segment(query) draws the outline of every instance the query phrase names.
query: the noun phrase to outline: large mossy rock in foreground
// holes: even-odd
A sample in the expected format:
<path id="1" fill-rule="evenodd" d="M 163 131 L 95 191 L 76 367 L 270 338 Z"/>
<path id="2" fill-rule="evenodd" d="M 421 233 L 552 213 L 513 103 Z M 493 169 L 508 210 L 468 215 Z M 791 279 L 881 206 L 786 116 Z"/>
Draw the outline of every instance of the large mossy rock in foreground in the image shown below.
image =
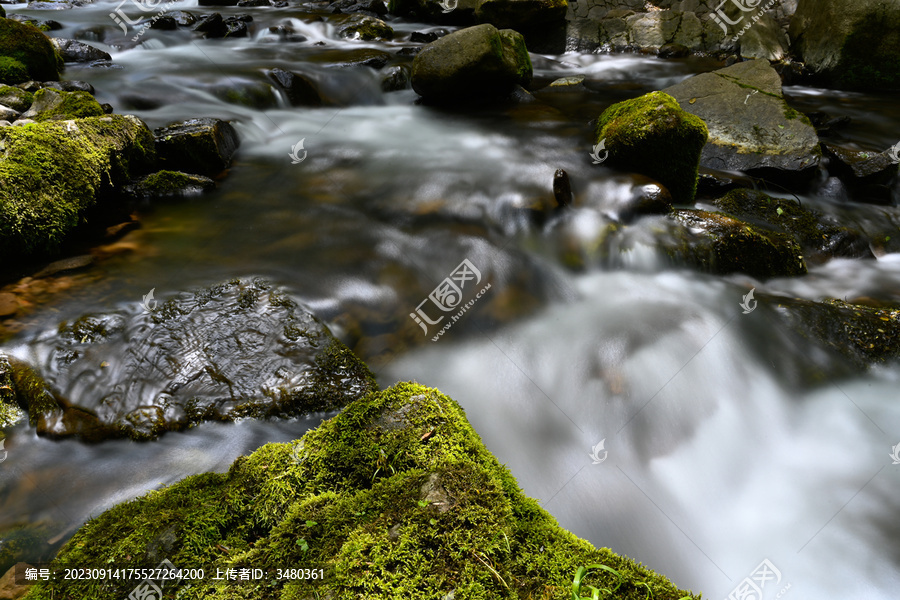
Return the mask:
<path id="1" fill-rule="evenodd" d="M 146 125 L 136 117 L 112 115 L 64 121 L 38 123 L 17 127 L 0 128 L 0 255 L 4 260 L 52 253 L 75 227 L 82 223 L 86 210 L 94 205 L 100 192 L 149 171 L 155 161 L 153 137 Z"/>
<path id="2" fill-rule="evenodd" d="M 689 78 L 663 91 L 675 98 L 683 109 L 703 119 L 709 129 L 709 142 L 703 149 L 701 164 L 711 169 L 749 171 L 813 171 L 821 159 L 821 150 L 815 129 L 804 115 L 790 108 L 784 100 L 780 77 L 767 60 L 757 59 Z"/>
<path id="3" fill-rule="evenodd" d="M 32 79 L 40 81 L 58 80 L 63 64 L 54 47 L 44 33 L 34 26 L 9 19 L 0 18 L 0 57 L 7 57 L 17 61 L 23 65 Z M 12 80 L 8 83 L 18 83 Z"/>
<path id="4" fill-rule="evenodd" d="M 483 24 L 454 32 L 426 45 L 414 60 L 411 75 L 412 88 L 427 100 L 437 103 L 447 103 L 484 100 L 508 94 L 518 85 L 529 85 L 533 74 L 532 65 L 522 35 L 512 30 L 500 30 L 489 24 Z"/>
<path id="5" fill-rule="evenodd" d="M 852 89 L 900 89 L 900 3 L 893 0 L 856 0 L 849 2 L 842 0 L 800 0 L 790 27 L 793 50 L 810 69 L 824 78 L 829 84 Z"/>
<path id="6" fill-rule="evenodd" d="M 632 100 L 621 102 L 609 107 L 598 119 L 594 144 L 603 144 L 609 153 L 609 164 L 654 178 L 668 188 L 675 204 L 690 204 L 694 199 L 698 177 L 700 155 L 708 136 L 707 127 L 701 119 L 681 109 L 672 97 L 660 92 L 654 92 Z"/>
<path id="7" fill-rule="evenodd" d="M 625 580 L 615 597 L 646 600 L 649 588 L 655 600 L 675 600 L 687 596 L 663 577 L 607 549 L 597 549 L 563 529 L 536 502 L 523 494 L 512 475 L 489 453 L 455 402 L 433 389 L 410 383 L 401 383 L 357 401 L 294 444 L 272 443 L 236 461 L 227 473 L 198 475 L 107 511 L 83 526 L 58 554 L 55 566 L 114 565 L 118 567 L 155 564 L 166 558 L 179 568 L 205 567 L 205 580 L 174 584 L 181 600 L 356 599 L 484 600 L 570 597 L 575 568 L 600 562 L 620 572 Z M 58 598 L 125 598 L 136 582 L 111 579 L 103 582 L 86 580 L 38 584 L 27 597 L 31 600 Z M 216 568 L 271 568 L 270 579 L 260 582 L 212 581 Z M 277 568 L 323 567 L 325 579 L 273 579 Z M 612 588 L 616 578 L 608 572 L 593 572 L 583 583 Z"/>
<path id="8" fill-rule="evenodd" d="M 76 435 L 90 442 L 127 435 L 135 439 L 152 439 L 167 431 L 185 429 L 206 420 L 230 421 L 240 418 L 291 417 L 311 412 L 337 409 L 375 389 L 374 379 L 368 368 L 331 334 L 327 327 L 283 292 L 260 280 L 245 282 L 236 280 L 191 293 L 185 293 L 158 306 L 155 299 L 144 300 L 150 312 L 138 308 L 88 316 L 66 323 L 32 343 L 33 354 L 42 359 L 37 375 L 22 367 L 16 372 L 18 403 L 26 409 L 39 434 L 59 437 Z M 55 401 L 48 406 L 48 395 Z"/>

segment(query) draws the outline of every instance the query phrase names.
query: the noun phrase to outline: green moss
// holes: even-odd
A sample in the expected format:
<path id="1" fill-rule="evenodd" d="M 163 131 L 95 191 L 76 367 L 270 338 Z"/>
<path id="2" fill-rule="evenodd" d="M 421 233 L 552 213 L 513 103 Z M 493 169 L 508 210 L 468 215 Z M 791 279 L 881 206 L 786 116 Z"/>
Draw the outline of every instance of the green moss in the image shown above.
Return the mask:
<path id="1" fill-rule="evenodd" d="M 394 31 L 388 24 L 381 20 L 373 17 L 364 16 L 361 19 L 353 21 L 341 30 L 341 34 L 345 37 L 350 37 L 362 40 L 389 40 L 393 39 Z"/>
<path id="2" fill-rule="evenodd" d="M 836 83 L 842 87 L 852 89 L 900 90 L 900 33 L 895 25 L 890 25 L 889 17 L 883 14 L 871 13 L 861 20 L 847 38 L 841 50 L 840 60 L 834 71 Z"/>
<path id="3" fill-rule="evenodd" d="M 155 159 L 152 133 L 136 117 L 116 116 L 83 118 L 73 123 L 49 122 L 0 129 L 0 143 L 3 149 L 0 155 L 0 253 L 6 257 L 54 252 L 69 232 L 81 222 L 84 211 L 95 203 L 96 194 L 104 187 L 122 183 L 150 165 Z"/>
<path id="4" fill-rule="evenodd" d="M 668 188 L 676 204 L 688 204 L 694 200 L 699 171 L 700 154 L 708 138 L 708 130 L 702 119 L 683 110 L 675 99 L 663 92 L 654 92 L 632 100 L 617 103 L 610 107 L 600 116 L 595 133 L 595 144 L 604 140 L 611 164 L 653 177 Z"/>
<path id="5" fill-rule="evenodd" d="M 28 74 L 27 67 L 19 61 L 11 57 L 0 56 L 0 82 L 15 84 L 24 82 L 30 79 Z"/>
<path id="6" fill-rule="evenodd" d="M 31 105 L 33 101 L 33 94 L 19 88 L 15 87 L 0 85 L 0 103 L 13 109 L 22 112 L 26 111 Z M 1 63 L 4 59 L 0 58 Z"/>
<path id="7" fill-rule="evenodd" d="M 516 67 L 516 79 L 520 81 L 530 81 L 533 75 L 533 66 L 525 42 L 524 37 L 519 33 L 510 29 L 504 29 L 499 31 L 500 37 L 502 41 L 500 51 L 507 54 L 505 60 Z"/>
<path id="8" fill-rule="evenodd" d="M 37 121 L 60 120 L 100 116 L 104 115 L 103 109 L 90 93 L 81 91 L 66 92 L 48 88 L 42 88 L 34 94 L 34 105 L 47 108 L 42 110 L 33 119 Z"/>
<path id="9" fill-rule="evenodd" d="M 197 599 L 414 598 L 440 600 L 453 590 L 455 597 L 470 600 L 509 598 L 564 598 L 577 565 L 603 563 L 622 573 L 626 581 L 617 598 L 634 600 L 647 598 L 646 582 L 656 600 L 673 600 L 686 595 L 661 576 L 607 549 L 598 549 L 561 528 L 537 502 L 525 496 L 508 470 L 488 452 L 456 403 L 435 390 L 411 383 L 403 383 L 353 402 L 343 412 L 292 444 L 269 444 L 235 462 L 226 474 L 201 474 L 112 509 L 85 524 L 59 552 L 56 567 L 97 565 L 123 567 L 152 564 L 166 557 L 181 568 L 205 567 L 208 578 L 180 585 L 178 599 Z M 44 600 L 64 594 L 81 598 L 125 597 L 135 582 L 81 580 L 64 583 L 40 582 L 29 592 L 29 600 Z M 325 579 L 217 583 L 208 575 L 218 568 L 270 568 L 323 567 Z"/>
<path id="10" fill-rule="evenodd" d="M 30 524 L 18 523 L 4 528 L 0 533 L 0 568 L 4 573 L 18 562 L 25 562 L 34 563 L 51 559 L 53 547 L 46 543 L 54 534 L 47 523 Z"/>
<path id="11" fill-rule="evenodd" d="M 60 71 L 63 65 L 62 60 L 46 35 L 34 26 L 7 19 L 0 19 L 0 55 L 15 59 L 25 66 L 31 79 L 41 81 L 58 80 Z"/>
<path id="12" fill-rule="evenodd" d="M 56 411 L 61 409 L 60 405 L 42 377 L 26 364 L 16 361 L 10 361 L 12 369 L 12 387 L 15 391 L 18 406 L 26 410 L 29 416 L 29 421 L 32 426 L 36 425 L 41 413 Z"/>
<path id="13" fill-rule="evenodd" d="M 162 170 L 140 179 L 140 192 L 145 195 L 156 197 L 172 197 L 181 195 L 185 190 L 197 188 L 207 189 L 210 184 L 215 185 L 208 179 L 200 176 L 174 171 Z"/>

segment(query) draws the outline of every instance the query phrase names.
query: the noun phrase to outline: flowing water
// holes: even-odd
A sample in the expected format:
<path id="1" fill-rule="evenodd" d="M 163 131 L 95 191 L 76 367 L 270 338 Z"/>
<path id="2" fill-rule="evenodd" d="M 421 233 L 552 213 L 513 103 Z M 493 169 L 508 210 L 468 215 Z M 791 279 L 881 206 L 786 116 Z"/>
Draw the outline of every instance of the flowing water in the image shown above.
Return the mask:
<path id="1" fill-rule="evenodd" d="M 769 294 L 813 299 L 861 297 L 900 303 L 900 255 L 879 251 L 875 261 L 832 260 L 801 278 L 757 282 L 745 276 L 715 277 L 672 266 L 653 242 L 665 230 L 662 218 L 648 217 L 629 227 L 611 252 L 600 252 L 602 233 L 621 202 L 646 182 L 590 162 L 590 121 L 611 103 L 662 88 L 720 65 L 701 59 L 667 61 L 632 55 L 533 55 L 537 82 L 584 74 L 585 92 L 535 94 L 542 103 L 488 109 L 440 109 L 417 105 L 412 90 L 382 93 L 379 73 L 367 67 L 333 67 L 354 49 L 399 50 L 410 32 L 435 28 L 397 21 L 395 42 L 344 41 L 335 34 L 339 19 L 307 7 L 268 8 L 200 7 L 188 0 L 173 9 L 254 15 L 251 38 L 202 41 L 186 31 L 146 31 L 135 45 L 108 18 L 118 4 L 102 1 L 82 8 L 55 12 L 8 9 L 64 23 L 55 36 L 80 38 L 112 53 L 113 68 L 68 67 L 65 77 L 92 82 L 98 98 L 157 127 L 185 118 L 211 116 L 233 120 L 243 142 L 233 167 L 215 193 L 185 202 L 141 207 L 142 228 L 123 240 L 137 250 L 102 262 L 100 282 L 43 305 L 6 349 L 27 359 L 30 340 L 65 319 L 138 301 L 153 287 L 159 299 L 235 276 L 264 276 L 284 286 L 324 319 L 377 372 L 381 386 L 412 379 L 439 388 L 461 404 L 488 447 L 567 529 L 593 543 L 630 556 L 709 598 L 724 597 L 766 558 L 780 570 L 780 582 L 768 582 L 765 597 L 894 599 L 900 579 L 900 545 L 895 534 L 900 470 L 888 455 L 900 439 L 899 372 L 895 365 L 859 373 L 836 364 L 815 342 L 787 333 Z M 8 459 L 0 466 L 0 524 L 48 521 L 57 547 L 91 514 L 193 473 L 225 470 L 234 459 L 266 442 L 294 440 L 330 414 L 295 421 L 209 424 L 150 443 L 47 441 L 20 427 L 7 438 Z M 852 116 L 840 143 L 882 151 L 897 141 L 900 119 L 894 98 L 796 87 L 785 90 L 796 109 Z M 492 286 L 434 343 L 408 316 L 466 258 Z M 324 108 L 294 108 L 268 88 L 246 107 L 224 91 L 265 85 L 264 68 L 303 71 L 318 81 L 329 102 Z M 851 204 L 833 195 L 809 193 L 801 201 L 870 231 L 900 233 L 897 208 Z M 579 208 L 535 226 L 529 209 L 550 201 L 553 172 L 568 170 Z M 306 41 L 280 41 L 267 27 L 287 23 Z M 761 298 L 757 311 L 743 315 L 738 303 L 752 286 Z M 298 165 L 287 155 L 301 138 L 308 156 Z M 811 369 L 831 375 L 812 380 L 799 374 Z M 409 65 L 410 57 L 394 56 L 392 63 Z"/>

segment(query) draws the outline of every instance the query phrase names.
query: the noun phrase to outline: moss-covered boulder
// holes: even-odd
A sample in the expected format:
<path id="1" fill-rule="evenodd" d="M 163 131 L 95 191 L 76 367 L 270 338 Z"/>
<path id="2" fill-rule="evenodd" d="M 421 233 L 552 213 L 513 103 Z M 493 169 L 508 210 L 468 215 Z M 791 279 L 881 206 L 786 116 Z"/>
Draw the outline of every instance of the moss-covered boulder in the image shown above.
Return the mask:
<path id="1" fill-rule="evenodd" d="M 900 2 L 881 0 L 859 0 L 852 2 L 837 0 L 800 0 L 790 26 L 790 34 L 793 41 L 792 49 L 807 66 L 829 84 L 851 89 L 872 89 L 893 90 L 900 89 Z"/>
<path id="2" fill-rule="evenodd" d="M 47 36 L 34 26 L 9 19 L 0 18 L 0 57 L 8 57 L 17 61 L 24 65 L 31 79 L 40 81 L 57 80 L 63 63 Z"/>
<path id="3" fill-rule="evenodd" d="M 154 135 L 160 164 L 164 169 L 181 171 L 210 176 L 216 175 L 230 166 L 232 158 L 240 143 L 237 133 L 229 122 L 213 118 L 197 118 L 176 123 L 155 130 Z"/>
<path id="4" fill-rule="evenodd" d="M 81 224 L 86 210 L 95 205 L 99 194 L 105 190 L 122 184 L 150 170 L 155 160 L 152 134 L 143 122 L 132 116 L 111 115 L 74 120 L 37 123 L 19 127 L 0 128 L 0 257 L 9 258 L 52 253 L 75 227 Z"/>
<path id="5" fill-rule="evenodd" d="M 375 388 L 370 370 L 333 336 L 324 324 L 280 290 L 264 282 L 235 280 L 174 298 L 158 306 L 152 292 L 142 305 L 114 312 L 84 316 L 42 336 L 31 345 L 36 356 L 47 356 L 39 371 L 61 407 L 36 415 L 38 433 L 54 437 L 77 436 L 89 441 L 125 436 L 141 440 L 154 438 L 168 431 L 185 429 L 207 420 L 231 421 L 242 418 L 293 417 L 311 412 L 338 409 Z M 19 389 L 21 406 L 30 405 L 27 390 Z"/>
<path id="6" fill-rule="evenodd" d="M 820 263 L 831 257 L 872 258 L 869 239 L 859 231 L 827 219 L 817 211 L 802 207 L 795 199 L 773 198 L 763 193 L 745 189 L 737 189 L 712 202 L 719 210 L 763 228 L 789 235 L 799 243 L 807 262 L 813 264 Z"/>
<path id="7" fill-rule="evenodd" d="M 2 430 L 13 426 L 24 419 L 25 414 L 19 405 L 14 380 L 14 370 L 8 356 L 4 353 L 0 351 L 0 440 L 4 437 Z"/>
<path id="8" fill-rule="evenodd" d="M 454 32 L 426 45 L 413 61 L 411 80 L 413 89 L 427 100 L 438 103 L 450 103 L 462 100 L 485 100 L 508 94 L 518 85 L 524 86 L 529 84 L 533 74 L 532 65 L 522 35 L 512 30 L 500 30 L 489 24 L 482 24 Z"/>
<path id="9" fill-rule="evenodd" d="M 807 270 L 801 247 L 791 236 L 753 225 L 728 215 L 707 211 L 690 209 L 673 211 L 670 215 L 678 226 L 672 238 L 663 238 L 659 243 L 677 263 L 688 265 L 706 272 L 721 274 L 740 272 L 762 279 L 805 274 Z"/>
<path id="10" fill-rule="evenodd" d="M 0 105 L 6 106 L 19 112 L 26 112 L 33 102 L 33 94 L 17 87 L 0 85 Z"/>
<path id="11" fill-rule="evenodd" d="M 11 84 L 22 83 L 31 80 L 28 71 L 24 64 L 13 58 L 4 56 L 0 56 L 0 83 Z"/>
<path id="12" fill-rule="evenodd" d="M 701 119 L 681 109 L 675 99 L 662 92 L 654 92 L 635 99 L 615 104 L 603 112 L 598 121 L 595 133 L 595 145 L 602 144 L 608 152 L 608 164 L 652 177 L 667 187 L 675 204 L 689 204 L 694 199 L 698 177 L 700 155 L 708 136 L 707 127 Z"/>
<path id="13" fill-rule="evenodd" d="M 28 110 L 21 117 L 38 121 L 65 120 L 80 118 L 100 116 L 104 115 L 104 110 L 90 93 L 82 91 L 62 91 L 50 88 L 43 88 L 34 93 L 33 102 Z"/>
<path id="14" fill-rule="evenodd" d="M 213 180 L 205 176 L 164 170 L 143 177 L 123 189 L 131 197 L 142 200 L 155 199 L 177 199 L 200 195 L 214 190 L 216 186 Z"/>
<path id="15" fill-rule="evenodd" d="M 485 600 L 570 597 L 573 576 L 578 566 L 601 563 L 619 573 L 623 581 L 615 597 L 632 600 L 675 600 L 689 595 L 665 579 L 631 560 L 594 546 L 562 529 L 536 501 L 525 496 L 508 470 L 487 450 L 455 402 L 435 390 L 411 383 L 401 383 L 351 403 L 343 412 L 292 444 L 269 444 L 235 462 L 227 473 L 198 475 L 109 510 L 83 526 L 59 552 L 53 567 L 114 564 L 119 567 L 155 564 L 164 557 L 179 568 L 204 567 L 207 578 L 169 584 L 179 598 L 219 600 L 397 598 Z M 135 585 L 134 581 L 85 580 L 37 583 L 28 600 L 41 600 L 61 597 L 124 598 Z M 265 581 L 213 581 L 215 568 L 261 568 L 269 573 Z M 584 585 L 614 588 L 619 578 L 598 569 L 585 579 Z M 278 577 L 278 569 L 321 567 L 324 577 Z"/>
<path id="16" fill-rule="evenodd" d="M 813 173 L 821 157 L 819 142 L 815 129 L 806 117 L 789 106 L 784 99 L 780 77 L 767 60 L 759 59 L 739 63 L 723 69 L 691 77 L 663 91 L 675 98 L 683 110 L 701 117 L 709 129 L 709 142 L 703 149 L 701 164 L 706 167 L 721 170 L 756 171 L 764 175 L 779 171 Z"/>
<path id="17" fill-rule="evenodd" d="M 369 41 L 370 40 L 389 40 L 393 39 L 394 33 L 393 29 L 384 21 L 375 17 L 360 14 L 351 16 L 349 20 L 339 27 L 339 32 L 342 37 Z"/>

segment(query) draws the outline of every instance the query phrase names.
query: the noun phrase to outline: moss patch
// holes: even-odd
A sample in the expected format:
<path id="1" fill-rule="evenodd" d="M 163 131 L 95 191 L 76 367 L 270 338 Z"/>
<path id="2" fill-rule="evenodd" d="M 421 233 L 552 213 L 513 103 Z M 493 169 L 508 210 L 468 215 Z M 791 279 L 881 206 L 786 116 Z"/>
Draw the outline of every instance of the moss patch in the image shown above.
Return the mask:
<path id="1" fill-rule="evenodd" d="M 19 61 L 13 58 L 4 56 L 0 56 L 0 82 L 14 84 L 21 83 L 29 80 L 27 68 Z"/>
<path id="2" fill-rule="evenodd" d="M 677 101 L 666 93 L 654 92 L 632 100 L 617 103 L 607 109 L 599 118 L 595 134 L 595 144 L 605 141 L 605 147 L 609 152 L 610 164 L 650 176 L 666 186 L 677 204 L 688 204 L 693 201 L 696 191 L 701 150 L 708 140 L 708 130 L 702 119 L 681 109 Z"/>
<path id="3" fill-rule="evenodd" d="M 525 496 L 508 470 L 488 452 L 456 403 L 433 389 L 410 383 L 401 383 L 353 402 L 339 415 L 292 444 L 268 444 L 247 457 L 238 458 L 227 473 L 198 475 L 114 508 L 85 524 L 59 553 L 54 566 L 144 565 L 166 558 L 179 567 L 234 568 L 280 569 L 302 566 L 324 568 L 325 579 L 217 583 L 210 579 L 179 584 L 178 599 L 417 598 L 439 600 L 450 594 L 469 600 L 508 598 L 567 598 L 575 568 L 583 564 L 604 563 L 622 573 L 626 581 L 616 597 L 645 600 L 649 584 L 655 600 L 672 600 L 686 596 L 663 577 L 607 549 L 598 549 L 561 528 L 535 501 Z M 27 596 L 31 600 L 59 598 L 60 591 L 74 598 L 125 597 L 134 582 L 81 580 L 65 584 L 39 582 Z M 613 575 L 594 574 L 591 584 L 610 584 Z"/>
<path id="4" fill-rule="evenodd" d="M 35 93 L 33 100 L 33 107 L 40 112 L 32 118 L 37 121 L 60 120 L 100 116 L 104 115 L 103 109 L 89 92 L 79 91 L 68 92 L 47 88 L 42 88 Z"/>
<path id="5" fill-rule="evenodd" d="M 7 19 L 0 19 L 0 56 L 5 56 L 17 60 L 25 66 L 29 75 L 33 79 L 40 81 L 58 80 L 63 63 L 56 50 L 43 32 L 31 25 Z"/>
<path id="6" fill-rule="evenodd" d="M 835 82 L 842 87 L 852 89 L 869 89 L 892 90 L 900 89 L 900 33 L 895 26 L 888 25 L 888 16 L 876 14 L 868 14 L 855 26 L 853 31 L 847 38 L 841 50 L 840 60 L 834 71 Z"/>
<path id="7" fill-rule="evenodd" d="M 148 168 L 155 159 L 152 134 L 139 119 L 125 116 L 90 117 L 68 122 L 49 122 L 0 129 L 0 254 L 6 257 L 51 253 L 56 250 L 69 232 L 81 222 L 84 211 L 95 203 L 97 193 L 104 187 L 121 183 Z"/>

